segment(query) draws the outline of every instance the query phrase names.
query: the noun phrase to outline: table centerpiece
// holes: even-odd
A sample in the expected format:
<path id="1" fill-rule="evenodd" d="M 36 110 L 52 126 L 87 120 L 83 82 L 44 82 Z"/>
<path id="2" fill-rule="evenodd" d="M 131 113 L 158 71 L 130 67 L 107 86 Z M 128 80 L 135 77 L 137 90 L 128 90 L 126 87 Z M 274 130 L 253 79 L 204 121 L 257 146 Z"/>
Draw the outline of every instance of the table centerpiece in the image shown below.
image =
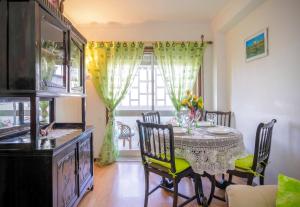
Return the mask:
<path id="1" fill-rule="evenodd" d="M 199 121 L 201 119 L 203 112 L 204 107 L 203 98 L 202 96 L 197 96 L 192 94 L 190 90 L 189 89 L 186 93 L 186 95 L 181 101 L 181 106 L 182 106 L 187 109 L 188 109 L 188 113 L 185 119 L 186 126 L 187 130 L 187 133 L 190 134 L 192 133 L 192 128 L 195 121 Z"/>

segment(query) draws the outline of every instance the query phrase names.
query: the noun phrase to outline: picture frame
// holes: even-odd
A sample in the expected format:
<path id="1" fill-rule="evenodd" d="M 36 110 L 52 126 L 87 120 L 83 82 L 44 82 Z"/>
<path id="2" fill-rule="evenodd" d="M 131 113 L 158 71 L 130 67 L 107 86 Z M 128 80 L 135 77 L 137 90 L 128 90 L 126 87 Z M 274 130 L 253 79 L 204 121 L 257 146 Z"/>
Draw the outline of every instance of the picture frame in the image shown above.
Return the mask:
<path id="1" fill-rule="evenodd" d="M 245 56 L 246 62 L 247 62 L 260 58 L 262 58 L 268 55 L 268 28 L 266 28 L 262 30 L 249 37 L 244 41 L 245 49 Z"/>

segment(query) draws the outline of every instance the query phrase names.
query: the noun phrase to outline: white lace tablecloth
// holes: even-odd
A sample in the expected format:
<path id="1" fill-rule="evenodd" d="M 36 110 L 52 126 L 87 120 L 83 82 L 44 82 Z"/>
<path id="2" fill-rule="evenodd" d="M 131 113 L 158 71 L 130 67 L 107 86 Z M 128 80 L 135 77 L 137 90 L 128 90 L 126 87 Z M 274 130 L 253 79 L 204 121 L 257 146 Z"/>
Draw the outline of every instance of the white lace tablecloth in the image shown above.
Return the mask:
<path id="1" fill-rule="evenodd" d="M 174 137 L 175 153 L 177 157 L 181 157 L 187 160 L 190 164 L 195 172 L 201 174 L 205 171 L 210 174 L 213 175 L 225 173 L 228 169 L 234 169 L 234 163 L 236 159 L 244 155 L 244 149 L 243 137 L 241 133 L 235 129 L 231 128 L 230 129 L 231 132 L 227 134 L 218 135 L 207 132 L 207 128 L 198 128 L 193 131 L 191 135 L 187 134 L 181 133 L 176 134 L 176 130 L 174 128 Z"/>

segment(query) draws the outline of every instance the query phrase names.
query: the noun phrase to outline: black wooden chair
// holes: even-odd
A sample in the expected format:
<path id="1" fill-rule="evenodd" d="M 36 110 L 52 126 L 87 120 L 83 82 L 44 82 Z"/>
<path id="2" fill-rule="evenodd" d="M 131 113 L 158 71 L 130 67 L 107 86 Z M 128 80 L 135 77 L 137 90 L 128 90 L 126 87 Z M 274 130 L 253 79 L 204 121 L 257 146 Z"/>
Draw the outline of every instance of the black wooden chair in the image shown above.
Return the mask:
<path id="1" fill-rule="evenodd" d="M 205 121 L 212 120 L 213 122 L 213 124 L 218 125 L 230 127 L 231 125 L 231 112 L 214 111 L 205 111 L 204 119 Z"/>
<path id="2" fill-rule="evenodd" d="M 180 158 L 176 158 L 174 154 L 174 138 L 173 129 L 171 125 L 163 125 L 151 123 L 141 122 L 137 119 L 137 123 L 139 131 L 140 144 L 140 148 L 145 175 L 145 194 L 144 207 L 148 207 L 148 199 L 149 195 L 159 188 L 162 188 L 170 192 L 173 192 L 173 207 L 177 207 L 177 200 L 178 196 L 188 199 L 178 206 L 183 206 L 196 199 L 199 204 L 201 203 L 201 199 L 198 192 L 201 180 L 197 179 L 192 169 L 189 164 L 186 160 Z M 189 176 L 194 178 L 195 186 L 195 195 L 191 197 L 178 193 L 178 185 L 181 179 Z M 149 192 L 149 173 L 151 172 L 161 176 L 169 179 L 173 181 L 174 191 L 168 188 L 161 184 L 157 186 Z"/>
<path id="3" fill-rule="evenodd" d="M 160 119 L 160 113 L 157 111 L 153 111 L 149 112 L 143 112 L 142 114 L 143 122 L 151 123 L 160 124 L 161 124 Z M 139 144 L 141 142 L 138 142 L 138 146 Z"/>
<path id="4" fill-rule="evenodd" d="M 254 177 L 258 176 L 260 181 L 260 185 L 264 185 L 264 176 L 266 167 L 268 163 L 271 147 L 272 133 L 274 124 L 277 122 L 274 118 L 271 122 L 267 123 L 260 123 L 257 128 L 256 135 L 254 155 L 250 155 L 244 158 L 236 160 L 235 165 L 235 170 L 228 170 L 229 177 L 228 182 L 232 184 L 232 177 L 235 176 L 243 178 L 247 178 L 247 185 L 252 185 Z"/>
<path id="5" fill-rule="evenodd" d="M 149 112 L 146 112 L 142 113 L 143 121 L 144 122 L 159 124 L 161 124 L 160 117 L 160 113 L 157 111 L 153 111 Z"/>
<path id="6" fill-rule="evenodd" d="M 160 115 L 161 114 L 157 111 L 152 111 L 150 112 L 146 112 L 142 113 L 143 122 L 158 124 L 161 124 Z M 167 179 L 163 177 L 161 183 L 161 184 L 165 186 L 165 187 L 172 188 L 173 186 L 172 180 Z"/>

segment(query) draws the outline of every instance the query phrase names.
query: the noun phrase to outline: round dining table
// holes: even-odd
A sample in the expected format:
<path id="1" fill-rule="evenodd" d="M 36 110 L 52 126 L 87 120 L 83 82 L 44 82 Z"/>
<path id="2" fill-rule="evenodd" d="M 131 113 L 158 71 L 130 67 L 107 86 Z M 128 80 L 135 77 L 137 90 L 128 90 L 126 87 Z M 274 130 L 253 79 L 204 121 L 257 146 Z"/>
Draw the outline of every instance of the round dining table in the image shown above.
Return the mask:
<path id="1" fill-rule="evenodd" d="M 186 129 L 178 127 L 173 127 L 174 135 L 174 139 L 175 155 L 178 157 L 182 157 L 188 161 L 195 172 L 201 174 L 205 172 L 214 175 L 225 173 L 228 170 L 234 169 L 234 164 L 235 160 L 243 155 L 244 151 L 244 146 L 242 133 L 237 130 L 232 128 L 216 126 L 218 127 L 215 127 L 221 130 L 213 130 L 212 131 L 213 127 L 202 127 L 196 128 L 192 130 L 191 134 L 186 134 Z"/>
<path id="2" fill-rule="evenodd" d="M 200 127 L 194 129 L 188 134 L 184 128 L 178 127 L 173 127 L 175 153 L 176 157 L 181 157 L 187 160 L 190 164 L 194 172 L 202 176 L 208 177 L 212 184 L 211 188 L 211 192 L 209 196 L 208 203 L 210 203 L 213 197 L 220 198 L 214 195 L 215 186 L 221 183 L 216 183 L 215 175 L 223 174 L 227 172 L 227 170 L 231 170 L 235 168 L 235 160 L 243 156 L 245 151 L 242 133 L 235 129 L 226 127 L 216 126 Z"/>

